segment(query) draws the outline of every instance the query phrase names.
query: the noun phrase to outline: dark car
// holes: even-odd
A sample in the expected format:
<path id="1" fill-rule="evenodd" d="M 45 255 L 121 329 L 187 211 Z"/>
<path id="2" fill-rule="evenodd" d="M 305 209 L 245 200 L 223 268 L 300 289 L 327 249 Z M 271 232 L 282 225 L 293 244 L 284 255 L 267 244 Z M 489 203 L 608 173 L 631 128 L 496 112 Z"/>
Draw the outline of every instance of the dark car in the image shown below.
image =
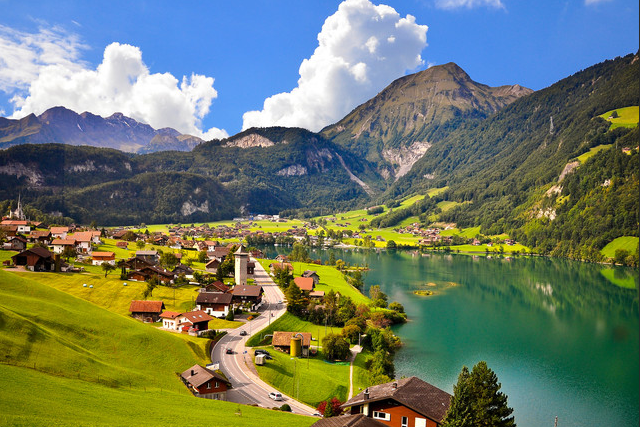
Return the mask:
<path id="1" fill-rule="evenodd" d="M 270 354 L 267 350 L 261 349 L 256 349 L 254 353 L 256 355 L 262 354 L 266 355 L 268 359 L 272 357 L 271 356 Z"/>
<path id="2" fill-rule="evenodd" d="M 232 348 L 226 348 L 226 354 L 234 354 L 234 352 Z"/>
<path id="3" fill-rule="evenodd" d="M 247 331 L 244 330 L 240 332 L 240 336 L 246 336 L 248 335 Z"/>

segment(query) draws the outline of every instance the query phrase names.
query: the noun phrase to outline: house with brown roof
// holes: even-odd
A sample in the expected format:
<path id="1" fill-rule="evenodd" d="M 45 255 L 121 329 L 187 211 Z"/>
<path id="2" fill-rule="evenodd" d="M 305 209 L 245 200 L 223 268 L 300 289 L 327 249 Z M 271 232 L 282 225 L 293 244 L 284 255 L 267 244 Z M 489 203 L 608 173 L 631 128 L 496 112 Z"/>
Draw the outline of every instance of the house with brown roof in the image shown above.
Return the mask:
<path id="1" fill-rule="evenodd" d="M 7 226 L 16 226 L 17 228 L 17 232 L 25 234 L 26 233 L 30 233 L 31 229 L 31 227 L 28 221 L 24 220 L 16 220 L 9 219 L 5 220 L 1 220 L 0 225 Z"/>
<path id="2" fill-rule="evenodd" d="M 182 373 L 181 378 L 183 382 L 196 397 L 218 400 L 226 400 L 226 390 L 231 387 L 230 382 L 213 370 L 201 366 L 196 364 Z"/>
<path id="3" fill-rule="evenodd" d="M 363 414 L 356 414 L 354 415 L 345 415 L 326 418 L 321 419 L 312 425 L 311 427 L 383 427 L 387 425 L 368 417 Z"/>
<path id="4" fill-rule="evenodd" d="M 104 252 L 97 252 L 97 251 L 92 253 L 92 265 L 101 265 L 106 262 L 112 265 L 115 265 L 115 253 L 106 251 Z"/>
<path id="5" fill-rule="evenodd" d="M 286 269 L 292 273 L 293 273 L 294 270 L 292 264 L 285 262 L 280 262 L 276 263 L 272 263 L 270 266 L 270 272 L 271 274 L 275 274 L 276 270 L 281 269 Z"/>
<path id="6" fill-rule="evenodd" d="M 232 303 L 233 295 L 229 293 L 217 292 L 199 292 L 196 301 L 196 306 L 197 310 L 201 310 L 212 316 L 219 317 L 224 317 L 228 315 Z"/>
<path id="7" fill-rule="evenodd" d="M 441 424 L 449 407 L 452 395 L 414 376 L 397 380 L 387 383 L 369 387 L 343 404 L 342 408 L 347 409 L 350 414 L 362 414 L 380 422 L 384 425 L 398 427 L 437 427 Z"/>
<path id="8" fill-rule="evenodd" d="M 69 231 L 69 227 L 51 227 L 50 230 L 53 239 L 66 239 Z"/>
<path id="9" fill-rule="evenodd" d="M 71 238 L 75 239 L 77 248 L 79 252 L 84 253 L 90 253 L 92 250 L 92 244 L 95 244 L 99 243 L 99 231 L 98 236 L 97 243 L 94 236 L 94 232 L 89 231 L 87 232 L 77 232 L 72 235 Z"/>
<path id="10" fill-rule="evenodd" d="M 250 303 L 252 312 L 260 306 L 262 302 L 262 297 L 263 291 L 261 286 L 257 285 L 236 285 L 231 292 L 233 296 L 232 302 L 236 305 L 240 305 L 246 303 Z"/>
<path id="11" fill-rule="evenodd" d="M 222 282 L 220 281 L 216 281 L 206 285 L 205 287 L 200 290 L 200 292 L 228 292 L 230 291 L 230 287 L 229 287 Z"/>
<path id="12" fill-rule="evenodd" d="M 7 242 L 3 243 L 3 249 L 7 250 L 18 251 L 25 251 L 27 244 L 27 239 L 21 236 L 17 235 L 15 236 L 11 236 L 7 238 Z"/>
<path id="13" fill-rule="evenodd" d="M 205 268 L 207 272 L 216 273 L 217 273 L 217 270 L 221 263 L 220 259 L 214 258 L 212 259 L 206 263 Z"/>
<path id="14" fill-rule="evenodd" d="M 65 249 L 66 248 L 71 248 L 75 250 L 76 246 L 76 241 L 73 239 L 54 239 L 51 243 L 51 244 L 53 248 L 53 252 L 57 254 L 61 254 Z"/>
<path id="15" fill-rule="evenodd" d="M 316 271 L 310 270 L 305 270 L 302 274 L 301 276 L 305 278 L 312 278 L 313 280 L 314 285 L 317 285 L 319 282 L 319 276 Z"/>
<path id="16" fill-rule="evenodd" d="M 30 232 L 29 236 L 29 240 L 33 243 L 34 243 L 38 242 L 43 244 L 48 245 L 52 239 L 51 231 L 47 230 L 34 230 Z"/>
<path id="17" fill-rule="evenodd" d="M 175 277 L 174 273 L 155 266 L 146 266 L 138 270 L 131 271 L 126 275 L 129 280 L 143 281 L 147 281 L 154 277 L 156 277 L 160 282 L 165 283 L 173 283 Z"/>
<path id="18" fill-rule="evenodd" d="M 291 346 L 291 342 L 294 337 L 298 337 L 302 336 L 302 342 L 301 340 L 302 349 L 301 347 L 303 356 L 308 356 L 309 347 L 310 347 L 312 338 L 312 334 L 305 332 L 297 332 L 277 331 L 273 332 L 272 344 L 274 347 L 274 349 L 290 354 Z"/>
<path id="19" fill-rule="evenodd" d="M 158 321 L 162 312 L 165 307 L 163 302 L 159 301 L 133 300 L 130 305 L 130 310 L 131 316 L 137 319 L 147 323 L 154 322 Z"/>
<path id="20" fill-rule="evenodd" d="M 164 328 L 172 330 L 178 330 L 177 318 L 183 313 L 169 311 L 164 311 L 159 316 L 162 321 Z"/>
<path id="21" fill-rule="evenodd" d="M 39 247 L 33 247 L 11 257 L 14 265 L 19 266 L 23 266 L 32 271 L 53 271 L 55 268 L 54 254 L 45 248 Z"/>
<path id="22" fill-rule="evenodd" d="M 197 310 L 195 311 L 185 312 L 176 318 L 179 330 L 187 332 L 188 331 L 194 331 L 196 332 L 208 330 L 209 329 L 208 322 L 214 319 L 202 310 Z"/>
<path id="23" fill-rule="evenodd" d="M 295 278 L 294 279 L 294 283 L 304 292 L 309 292 L 313 291 L 315 286 L 313 278 L 309 277 L 297 277 Z"/>

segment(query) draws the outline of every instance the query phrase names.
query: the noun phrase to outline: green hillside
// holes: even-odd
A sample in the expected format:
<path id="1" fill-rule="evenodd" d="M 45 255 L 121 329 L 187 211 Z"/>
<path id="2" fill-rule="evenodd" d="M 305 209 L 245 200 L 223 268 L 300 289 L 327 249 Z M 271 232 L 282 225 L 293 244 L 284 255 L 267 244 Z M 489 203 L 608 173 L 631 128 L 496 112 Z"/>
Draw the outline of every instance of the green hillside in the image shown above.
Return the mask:
<path id="1" fill-rule="evenodd" d="M 218 413 L 203 416 L 217 425 L 253 425 L 258 418 L 274 417 L 272 425 L 288 423 L 304 426 L 311 424 L 307 418 L 287 417 L 281 414 L 242 407 L 243 417 L 234 416 L 237 405 L 207 401 L 193 397 L 175 375 L 196 363 L 207 364 L 206 340 L 168 333 L 126 317 L 105 310 L 97 306 L 32 280 L 0 270 L 0 368 L 0 420 L 2 425 L 53 425 L 52 417 L 61 425 L 130 425 L 136 421 L 146 425 L 153 418 L 157 425 L 183 424 L 191 414 L 182 408 L 204 408 Z M 202 414 L 191 413 L 195 422 L 203 422 Z M 148 411 L 155 413 L 149 419 Z"/>
<path id="2" fill-rule="evenodd" d="M 603 113 L 599 117 L 611 122 L 610 130 L 620 127 L 634 128 L 638 126 L 639 118 L 639 107 L 637 106 L 628 107 L 620 108 Z"/>

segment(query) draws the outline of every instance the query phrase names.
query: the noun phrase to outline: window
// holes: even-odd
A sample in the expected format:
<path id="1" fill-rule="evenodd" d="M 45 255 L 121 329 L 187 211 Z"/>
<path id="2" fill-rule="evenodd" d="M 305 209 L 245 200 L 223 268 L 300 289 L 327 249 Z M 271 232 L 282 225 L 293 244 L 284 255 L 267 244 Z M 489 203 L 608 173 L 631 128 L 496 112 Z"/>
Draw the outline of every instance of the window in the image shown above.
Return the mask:
<path id="1" fill-rule="evenodd" d="M 206 385 L 207 385 L 207 389 L 211 389 L 211 385 L 210 382 L 207 382 Z"/>
<path id="2" fill-rule="evenodd" d="M 408 417 L 404 416 L 401 419 L 401 427 L 408 427 Z"/>
<path id="3" fill-rule="evenodd" d="M 215 387 L 216 389 L 219 388 L 219 383 L 217 382 L 215 382 Z"/>
<path id="4" fill-rule="evenodd" d="M 390 414 L 379 411 L 373 411 L 373 418 L 387 421 L 390 421 Z"/>

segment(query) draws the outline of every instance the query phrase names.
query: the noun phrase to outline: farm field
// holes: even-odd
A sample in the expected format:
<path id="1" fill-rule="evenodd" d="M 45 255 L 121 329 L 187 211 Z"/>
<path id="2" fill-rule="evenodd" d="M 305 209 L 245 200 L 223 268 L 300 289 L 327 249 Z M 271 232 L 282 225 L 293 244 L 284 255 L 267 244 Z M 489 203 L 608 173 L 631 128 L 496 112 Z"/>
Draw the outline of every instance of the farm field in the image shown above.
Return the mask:
<path id="1" fill-rule="evenodd" d="M 275 331 L 308 332 L 312 334 L 312 346 L 320 346 L 322 338 L 327 334 L 337 334 L 341 333 L 342 328 L 329 326 L 327 327 L 313 324 L 313 323 L 302 320 L 287 312 L 282 316 L 265 328 L 248 339 L 246 345 L 252 347 L 260 346 L 260 342 L 264 336 L 271 334 Z"/>
<path id="2" fill-rule="evenodd" d="M 631 107 L 626 107 L 608 111 L 598 116 L 612 123 L 610 127 L 610 130 L 620 127 L 634 128 L 638 125 L 639 117 L 639 106 L 629 106 Z M 608 118 L 614 113 L 612 112 L 616 111 L 619 117 L 617 118 Z"/>

